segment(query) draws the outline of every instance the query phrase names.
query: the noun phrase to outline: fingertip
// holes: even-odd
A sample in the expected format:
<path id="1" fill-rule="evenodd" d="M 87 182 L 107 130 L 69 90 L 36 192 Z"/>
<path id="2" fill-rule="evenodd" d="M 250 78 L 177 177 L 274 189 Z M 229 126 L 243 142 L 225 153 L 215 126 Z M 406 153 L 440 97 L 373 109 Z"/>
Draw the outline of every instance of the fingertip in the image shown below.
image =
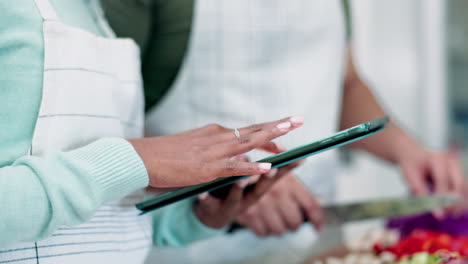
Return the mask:
<path id="1" fill-rule="evenodd" d="M 283 145 L 278 143 L 275 143 L 276 147 L 278 151 L 279 152 L 283 152 L 287 150 L 286 146 Z"/>
<path id="2" fill-rule="evenodd" d="M 253 184 L 257 183 L 261 176 L 262 175 L 254 175 L 248 178 L 249 184 Z"/>
<path id="3" fill-rule="evenodd" d="M 292 116 L 294 117 L 290 117 L 290 119 L 289 119 L 294 127 L 296 127 L 300 126 L 304 124 L 304 118 L 305 120 L 304 116 Z"/>
<path id="4" fill-rule="evenodd" d="M 249 183 L 250 182 L 249 179 L 245 179 L 238 181 L 236 184 L 239 188 L 244 189 Z"/>
<path id="5" fill-rule="evenodd" d="M 415 196 L 419 197 L 424 196 L 428 195 L 426 194 L 428 193 L 426 189 L 422 188 L 412 188 L 411 193 Z"/>
<path id="6" fill-rule="evenodd" d="M 275 128 L 279 131 L 283 133 L 285 133 L 289 131 L 292 125 L 291 122 L 282 122 L 282 123 L 277 124 Z"/>
<path id="7" fill-rule="evenodd" d="M 274 178 L 277 174 L 278 173 L 278 169 L 276 168 L 271 169 L 269 172 L 268 172 L 264 174 L 265 176 L 266 177 L 270 179 Z"/>
<path id="8" fill-rule="evenodd" d="M 198 194 L 198 199 L 203 201 L 208 199 L 209 194 L 206 192 L 204 193 L 203 193 L 199 195 Z"/>
<path id="9" fill-rule="evenodd" d="M 259 169 L 261 174 L 263 174 L 269 172 L 271 169 L 272 164 L 270 163 L 259 163 L 258 165 L 258 169 Z"/>

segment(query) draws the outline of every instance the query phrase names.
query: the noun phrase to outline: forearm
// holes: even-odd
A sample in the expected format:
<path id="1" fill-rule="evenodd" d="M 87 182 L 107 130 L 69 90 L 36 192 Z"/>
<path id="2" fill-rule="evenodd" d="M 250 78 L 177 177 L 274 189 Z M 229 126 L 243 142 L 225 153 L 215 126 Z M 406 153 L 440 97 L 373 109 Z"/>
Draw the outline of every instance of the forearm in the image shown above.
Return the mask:
<path id="1" fill-rule="evenodd" d="M 344 129 L 365 122 L 381 117 L 386 115 L 385 111 L 379 103 L 368 87 L 361 79 L 357 73 L 354 66 L 351 54 L 349 52 L 346 76 L 343 89 L 342 108 L 341 112 L 340 129 Z M 399 163 L 400 160 L 410 156 L 413 157 L 425 154 L 424 150 L 416 140 L 406 133 L 392 120 L 389 128 L 382 132 L 368 138 L 352 144 L 352 148 L 360 149 L 373 154 L 384 160 L 394 163 Z"/>
<path id="2" fill-rule="evenodd" d="M 61 226 L 70 226 L 79 224 L 90 218 L 101 204 L 124 196 L 148 184 L 148 178 L 143 164 L 131 146 L 124 139 L 103 139 L 84 147 L 70 152 L 55 152 L 43 157 L 25 156 L 16 160 L 13 164 L 0 168 L 0 199 L 2 206 L 2 212 L 0 216 L 0 247 L 26 241 L 38 241 L 48 236 Z"/>

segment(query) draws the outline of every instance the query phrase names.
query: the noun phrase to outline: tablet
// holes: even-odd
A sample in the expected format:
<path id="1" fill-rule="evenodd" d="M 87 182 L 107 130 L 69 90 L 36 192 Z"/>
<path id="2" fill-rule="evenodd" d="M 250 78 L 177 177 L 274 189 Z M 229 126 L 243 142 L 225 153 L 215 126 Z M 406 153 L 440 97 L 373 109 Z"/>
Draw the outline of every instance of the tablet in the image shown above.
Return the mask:
<path id="1" fill-rule="evenodd" d="M 370 136 L 383 130 L 389 121 L 389 117 L 383 117 L 339 132 L 327 138 L 310 143 L 260 160 L 258 162 L 272 163 L 272 168 L 277 168 L 310 156 L 320 153 L 324 151 L 342 146 Z M 205 192 L 209 192 L 213 195 L 221 198 L 227 194 L 229 186 L 237 181 L 251 176 L 252 175 L 243 176 L 223 177 L 207 183 L 184 187 L 162 194 L 140 203 L 136 204 L 137 209 L 145 213 Z M 225 187 L 223 191 L 215 191 L 215 190 Z"/>

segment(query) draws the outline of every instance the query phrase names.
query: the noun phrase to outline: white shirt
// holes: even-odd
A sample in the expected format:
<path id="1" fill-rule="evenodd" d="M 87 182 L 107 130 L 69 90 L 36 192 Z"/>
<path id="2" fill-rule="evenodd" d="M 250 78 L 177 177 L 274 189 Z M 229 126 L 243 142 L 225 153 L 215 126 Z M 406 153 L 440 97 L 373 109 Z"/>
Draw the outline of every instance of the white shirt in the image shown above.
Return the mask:
<path id="1" fill-rule="evenodd" d="M 343 9 L 339 0 L 205 0 L 196 2 L 195 20 L 188 54 L 177 80 L 169 93 L 160 104 L 151 111 L 147 117 L 148 133 L 156 135 L 173 134 L 211 123 L 217 123 L 233 128 L 294 115 L 304 115 L 306 120 L 304 126 L 277 141 L 291 148 L 329 136 L 337 130 L 339 119 L 346 39 Z M 333 199 L 336 152 L 330 151 L 310 158 L 296 173 L 307 186 L 319 197 L 326 200 Z M 228 246 L 235 239 L 231 237 L 221 244 Z M 252 153 L 254 160 L 262 156 L 258 153 Z"/>

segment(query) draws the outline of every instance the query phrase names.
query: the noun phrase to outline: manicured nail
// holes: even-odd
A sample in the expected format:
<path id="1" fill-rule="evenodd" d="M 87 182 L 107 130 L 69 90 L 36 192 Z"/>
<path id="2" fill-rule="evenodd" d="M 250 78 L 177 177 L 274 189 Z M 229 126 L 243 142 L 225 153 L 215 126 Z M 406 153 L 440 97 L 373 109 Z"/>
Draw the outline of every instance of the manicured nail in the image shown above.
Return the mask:
<path id="1" fill-rule="evenodd" d="M 237 182 L 237 183 L 240 188 L 245 188 L 249 183 L 249 179 L 244 179 Z"/>
<path id="2" fill-rule="evenodd" d="M 208 193 L 205 192 L 205 193 L 200 194 L 198 197 L 200 200 L 204 200 L 208 198 Z"/>
<path id="3" fill-rule="evenodd" d="M 286 149 L 286 147 L 285 146 L 281 144 L 275 143 L 278 150 L 281 151 L 285 151 Z"/>
<path id="4" fill-rule="evenodd" d="M 268 178 L 272 178 L 276 176 L 278 169 L 274 168 L 275 169 L 272 169 L 264 175 L 267 177 Z"/>
<path id="5" fill-rule="evenodd" d="M 279 124 L 275 127 L 281 131 L 286 131 L 291 127 L 291 123 L 289 122 L 284 122 Z"/>
<path id="6" fill-rule="evenodd" d="M 268 172 L 271 168 L 271 163 L 259 163 L 258 166 L 259 169 L 265 172 Z"/>
<path id="7" fill-rule="evenodd" d="M 302 116 L 293 116 L 295 117 L 291 117 L 290 120 L 290 121 L 296 125 L 300 125 L 304 123 L 304 117 Z"/>

